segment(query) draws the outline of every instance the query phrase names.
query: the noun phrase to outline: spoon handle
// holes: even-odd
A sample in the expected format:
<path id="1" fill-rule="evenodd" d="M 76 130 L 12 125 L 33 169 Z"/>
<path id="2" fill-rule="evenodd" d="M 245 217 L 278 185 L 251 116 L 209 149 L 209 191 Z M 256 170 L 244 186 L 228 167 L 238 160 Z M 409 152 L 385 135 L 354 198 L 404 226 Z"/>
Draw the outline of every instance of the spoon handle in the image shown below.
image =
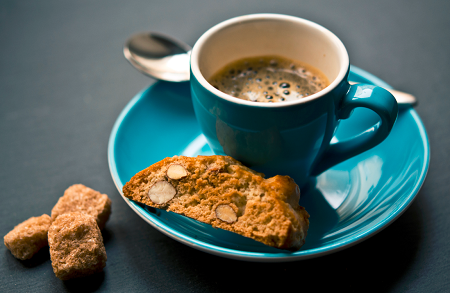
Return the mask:
<path id="1" fill-rule="evenodd" d="M 416 97 L 408 93 L 392 89 L 385 89 L 388 90 L 396 99 L 398 104 L 401 105 L 408 105 L 415 106 L 417 105 L 417 101 Z M 358 82 L 349 81 L 350 84 L 358 84 Z"/>

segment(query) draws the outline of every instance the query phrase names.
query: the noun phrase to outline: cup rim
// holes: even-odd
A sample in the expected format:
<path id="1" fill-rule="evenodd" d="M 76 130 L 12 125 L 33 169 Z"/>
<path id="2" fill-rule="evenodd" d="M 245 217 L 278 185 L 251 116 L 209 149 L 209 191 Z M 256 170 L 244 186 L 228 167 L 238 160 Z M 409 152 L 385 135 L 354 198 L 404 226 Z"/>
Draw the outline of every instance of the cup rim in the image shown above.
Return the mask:
<path id="1" fill-rule="evenodd" d="M 347 73 L 349 66 L 349 58 L 347 50 L 341 40 L 332 32 L 326 28 L 316 23 L 299 17 L 281 14 L 263 13 L 258 14 L 252 14 L 235 17 L 224 21 L 208 29 L 196 42 L 191 52 L 191 58 L 190 65 L 192 73 L 201 85 L 210 92 L 219 97 L 232 103 L 255 107 L 264 107 L 275 108 L 286 107 L 306 103 L 310 101 L 318 99 L 333 90 L 343 80 Z M 336 78 L 324 89 L 305 98 L 300 99 L 296 101 L 288 101 L 277 103 L 257 103 L 237 98 L 227 94 L 213 87 L 204 77 L 200 70 L 198 62 L 201 49 L 205 42 L 213 35 L 224 28 L 232 25 L 236 23 L 241 23 L 254 21 L 260 19 L 285 20 L 305 24 L 323 32 L 336 44 L 339 50 L 338 54 L 343 62 Z"/>

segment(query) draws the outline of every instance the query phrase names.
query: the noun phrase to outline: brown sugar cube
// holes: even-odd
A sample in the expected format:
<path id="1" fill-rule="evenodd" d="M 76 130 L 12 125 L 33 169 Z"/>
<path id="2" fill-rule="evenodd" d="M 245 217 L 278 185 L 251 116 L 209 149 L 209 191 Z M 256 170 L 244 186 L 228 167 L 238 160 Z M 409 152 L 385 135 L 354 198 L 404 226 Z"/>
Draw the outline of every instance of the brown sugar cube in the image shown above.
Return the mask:
<path id="1" fill-rule="evenodd" d="M 52 210 L 51 215 L 53 221 L 60 215 L 70 212 L 82 212 L 90 215 L 95 218 L 100 229 L 104 228 L 106 223 L 109 218 L 111 211 L 111 201 L 106 194 L 103 194 L 81 184 L 76 184 L 69 187 L 60 198 Z"/>
<path id="2" fill-rule="evenodd" d="M 53 270 L 55 274 L 59 279 L 64 280 L 90 275 L 102 271 L 106 264 L 107 258 L 102 236 L 94 217 L 80 212 L 72 212 L 58 216 L 50 227 L 48 234 L 48 240 L 50 248 L 50 253 Z"/>
<path id="3" fill-rule="evenodd" d="M 309 225 L 309 215 L 303 207 L 299 206 L 300 192 L 299 188 L 291 177 L 278 175 L 265 180 L 264 175 L 251 169 L 229 156 L 203 156 L 193 157 L 175 156 L 156 163 L 136 174 L 123 188 L 123 195 L 130 199 L 156 208 L 163 209 L 183 215 L 218 228 L 230 231 L 255 240 L 276 248 L 294 251 L 299 250 L 305 242 Z"/>
<path id="4" fill-rule="evenodd" d="M 15 257 L 22 260 L 29 259 L 42 248 L 48 245 L 47 236 L 48 231 L 51 224 L 51 219 L 49 215 L 45 214 L 39 217 L 32 217 L 16 226 L 4 238 L 4 244 L 11 252 Z"/>

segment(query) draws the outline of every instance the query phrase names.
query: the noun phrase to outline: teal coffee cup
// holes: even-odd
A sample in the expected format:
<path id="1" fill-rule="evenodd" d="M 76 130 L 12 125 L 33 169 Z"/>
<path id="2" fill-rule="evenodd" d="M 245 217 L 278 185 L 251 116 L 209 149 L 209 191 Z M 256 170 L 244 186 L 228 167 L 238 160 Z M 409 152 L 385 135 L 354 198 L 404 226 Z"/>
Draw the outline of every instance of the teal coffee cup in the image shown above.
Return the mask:
<path id="1" fill-rule="evenodd" d="M 190 67 L 190 80 L 193 105 L 198 122 L 213 152 L 219 155 L 228 155 L 240 161 L 246 165 L 269 176 L 280 175 L 290 175 L 300 187 L 304 186 L 312 176 L 316 176 L 339 163 L 372 148 L 383 141 L 389 134 L 397 118 L 398 108 L 395 98 L 385 89 L 370 85 L 350 85 L 347 80 L 350 67 L 348 54 L 345 47 L 338 37 L 324 27 L 310 21 L 292 16 L 272 14 L 253 14 L 234 18 L 223 22 L 211 28 L 201 36 L 192 49 Z M 211 85 L 208 80 L 211 76 L 226 65 L 238 59 L 268 55 L 276 55 L 304 62 L 318 69 L 327 76 L 330 83 L 326 88 L 309 96 L 291 101 L 272 103 L 255 102 L 239 99 L 220 91 Z M 333 137 L 341 119 L 349 119 L 354 123 L 358 123 L 357 119 L 351 119 L 351 112 L 358 107 L 368 108 L 380 116 L 379 122 L 347 140 L 337 141 Z"/>

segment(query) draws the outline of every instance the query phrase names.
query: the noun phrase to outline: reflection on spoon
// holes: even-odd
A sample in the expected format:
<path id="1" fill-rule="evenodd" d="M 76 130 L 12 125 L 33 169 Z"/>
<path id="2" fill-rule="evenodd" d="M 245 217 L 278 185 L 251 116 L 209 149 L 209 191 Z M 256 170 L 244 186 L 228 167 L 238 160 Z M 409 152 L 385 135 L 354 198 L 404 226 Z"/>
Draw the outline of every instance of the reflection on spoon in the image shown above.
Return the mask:
<path id="1" fill-rule="evenodd" d="M 189 81 L 189 70 L 190 46 L 180 41 L 165 35 L 158 33 L 150 32 L 134 34 L 126 43 L 124 47 L 124 54 L 126 59 L 137 69 L 141 72 L 149 76 L 160 80 L 176 82 Z"/>
<path id="2" fill-rule="evenodd" d="M 128 39 L 124 46 L 124 54 L 126 59 L 137 69 L 141 72 L 151 77 L 161 80 L 173 82 L 181 82 L 189 80 L 189 63 L 191 47 L 183 42 L 169 36 L 160 33 L 152 32 L 137 33 Z M 388 90 L 394 95 L 399 105 L 409 105 L 413 106 L 417 105 L 417 100 L 413 95 L 395 90 Z M 353 81 L 349 83 L 355 84 Z"/>

